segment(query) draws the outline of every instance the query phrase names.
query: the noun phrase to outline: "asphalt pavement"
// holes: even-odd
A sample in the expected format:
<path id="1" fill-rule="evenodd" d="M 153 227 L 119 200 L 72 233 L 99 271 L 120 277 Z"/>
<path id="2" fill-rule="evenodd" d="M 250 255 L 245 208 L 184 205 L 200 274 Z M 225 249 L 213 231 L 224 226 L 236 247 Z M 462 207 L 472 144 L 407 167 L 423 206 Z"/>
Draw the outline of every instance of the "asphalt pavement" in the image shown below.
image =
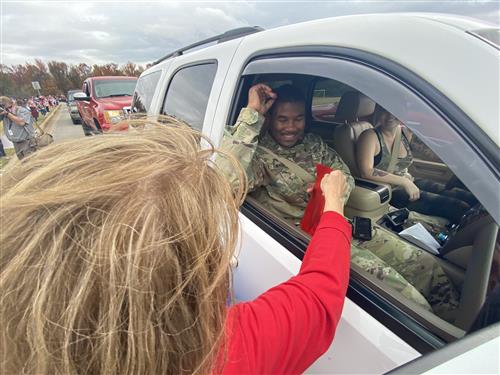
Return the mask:
<path id="1" fill-rule="evenodd" d="M 73 124 L 66 105 L 62 105 L 55 114 L 53 118 L 49 120 L 51 122 L 48 125 L 46 130 L 53 135 L 55 143 L 59 142 L 63 140 L 70 139 L 83 138 L 84 135 L 81 124 Z"/>

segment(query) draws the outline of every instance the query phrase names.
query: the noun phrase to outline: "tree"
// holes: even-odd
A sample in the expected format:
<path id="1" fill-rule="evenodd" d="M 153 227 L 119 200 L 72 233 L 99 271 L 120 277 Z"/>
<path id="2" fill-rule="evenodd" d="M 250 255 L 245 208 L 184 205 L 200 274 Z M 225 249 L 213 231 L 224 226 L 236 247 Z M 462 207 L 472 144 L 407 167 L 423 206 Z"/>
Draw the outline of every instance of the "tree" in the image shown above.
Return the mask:
<path id="1" fill-rule="evenodd" d="M 81 88 L 84 80 L 91 76 L 92 71 L 91 67 L 84 63 L 81 63 L 77 65 L 71 65 L 69 69 L 68 78 L 71 84 L 71 89 Z"/>
<path id="2" fill-rule="evenodd" d="M 121 71 L 118 69 L 118 65 L 114 63 L 107 63 L 109 64 L 100 65 L 94 64 L 92 67 L 92 76 L 114 76 L 123 75 Z"/>
<path id="3" fill-rule="evenodd" d="M 145 69 L 141 66 L 136 65 L 136 64 L 129 61 L 124 65 L 123 65 L 121 69 L 122 73 L 126 76 L 133 76 L 138 77 L 144 70 Z"/>
<path id="4" fill-rule="evenodd" d="M 4 95 L 18 97 L 28 97 L 38 94 L 33 88 L 31 83 L 36 80 L 40 83 L 42 95 L 55 95 L 64 94 L 71 89 L 81 88 L 84 80 L 91 76 L 101 76 L 108 75 L 112 76 L 121 75 L 138 76 L 144 71 L 143 67 L 131 62 L 128 62 L 120 68 L 116 63 L 110 63 L 101 65 L 95 64 L 91 66 L 83 63 L 73 65 L 58 61 L 51 61 L 47 64 L 39 59 L 35 59 L 33 63 L 29 62 L 9 66 L 0 64 L 0 95 Z"/>
<path id="5" fill-rule="evenodd" d="M 60 94 L 65 93 L 72 87 L 71 83 L 68 77 L 69 75 L 68 69 L 68 65 L 64 62 L 50 61 L 48 65 L 49 70 Z"/>
<path id="6" fill-rule="evenodd" d="M 14 95 L 15 89 L 15 88 L 11 75 L 11 71 L 9 67 L 3 64 L 0 64 L 0 95 L 3 95 L 10 96 Z"/>

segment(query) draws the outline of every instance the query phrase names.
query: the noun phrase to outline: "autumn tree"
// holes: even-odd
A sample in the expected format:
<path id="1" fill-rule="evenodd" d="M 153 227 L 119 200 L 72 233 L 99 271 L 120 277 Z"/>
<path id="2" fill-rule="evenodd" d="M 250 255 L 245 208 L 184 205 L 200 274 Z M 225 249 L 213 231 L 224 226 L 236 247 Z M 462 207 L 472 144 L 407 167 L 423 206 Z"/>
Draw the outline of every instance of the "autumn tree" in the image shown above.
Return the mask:
<path id="1" fill-rule="evenodd" d="M 123 74 L 119 69 L 117 64 L 115 63 L 107 63 L 109 64 L 100 65 L 94 64 L 92 67 L 92 76 L 116 76 L 123 75 Z"/>
<path id="2" fill-rule="evenodd" d="M 92 68 L 88 65 L 84 63 L 79 64 L 70 66 L 68 74 L 68 78 L 71 84 L 71 89 L 77 89 L 81 88 L 84 80 L 92 75 Z"/>
<path id="3" fill-rule="evenodd" d="M 26 62 L 25 64 L 9 65 L 0 65 L 0 95 L 6 95 L 18 97 L 26 97 L 38 94 L 32 87 L 32 81 L 38 81 L 41 86 L 41 95 L 55 95 L 66 94 L 67 90 L 81 88 L 84 80 L 89 77 L 94 76 L 115 76 L 119 75 L 138 76 L 144 71 L 143 67 L 132 62 L 128 62 L 120 67 L 115 63 L 88 65 L 84 63 L 74 64 L 69 64 L 59 61 L 51 61 L 47 64 L 39 59 L 35 59 L 34 62 Z"/>
<path id="4" fill-rule="evenodd" d="M 48 64 L 48 68 L 55 82 L 58 89 L 64 93 L 71 89 L 71 83 L 68 77 L 69 73 L 68 65 L 65 62 L 51 61 Z"/>
<path id="5" fill-rule="evenodd" d="M 124 65 L 121 68 L 121 70 L 125 76 L 133 76 L 138 77 L 144 70 L 144 68 L 136 64 L 129 61 Z"/>
<path id="6" fill-rule="evenodd" d="M 6 95 L 11 96 L 14 94 L 15 90 L 15 86 L 11 75 L 11 71 L 9 67 L 3 64 L 0 64 L 0 90 L 3 95 Z"/>

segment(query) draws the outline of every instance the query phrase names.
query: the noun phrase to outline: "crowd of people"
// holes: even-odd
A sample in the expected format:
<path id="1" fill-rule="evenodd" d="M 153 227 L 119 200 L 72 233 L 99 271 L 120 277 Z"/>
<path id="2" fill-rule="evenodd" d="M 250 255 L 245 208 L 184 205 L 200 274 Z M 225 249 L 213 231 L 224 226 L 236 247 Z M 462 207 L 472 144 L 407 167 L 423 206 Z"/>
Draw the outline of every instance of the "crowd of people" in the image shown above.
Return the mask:
<path id="1" fill-rule="evenodd" d="M 49 96 L 34 96 L 27 98 L 17 99 L 17 104 L 23 106 L 27 107 L 31 112 L 31 114 L 35 120 L 38 120 L 39 115 L 45 116 L 49 112 L 55 107 L 56 107 L 63 98 L 60 96 L 47 95 Z"/>

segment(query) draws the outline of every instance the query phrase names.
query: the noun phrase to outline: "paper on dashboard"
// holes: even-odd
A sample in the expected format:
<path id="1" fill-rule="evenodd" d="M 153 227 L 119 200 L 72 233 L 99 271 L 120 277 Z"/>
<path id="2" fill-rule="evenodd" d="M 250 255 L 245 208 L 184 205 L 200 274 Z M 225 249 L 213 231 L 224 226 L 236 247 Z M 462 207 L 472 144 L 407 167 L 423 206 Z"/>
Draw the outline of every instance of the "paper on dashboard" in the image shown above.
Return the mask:
<path id="1" fill-rule="evenodd" d="M 439 255 L 441 253 L 439 251 L 440 245 L 421 223 L 418 223 L 400 232 L 399 231 L 399 235 L 409 241 L 435 255 Z"/>

